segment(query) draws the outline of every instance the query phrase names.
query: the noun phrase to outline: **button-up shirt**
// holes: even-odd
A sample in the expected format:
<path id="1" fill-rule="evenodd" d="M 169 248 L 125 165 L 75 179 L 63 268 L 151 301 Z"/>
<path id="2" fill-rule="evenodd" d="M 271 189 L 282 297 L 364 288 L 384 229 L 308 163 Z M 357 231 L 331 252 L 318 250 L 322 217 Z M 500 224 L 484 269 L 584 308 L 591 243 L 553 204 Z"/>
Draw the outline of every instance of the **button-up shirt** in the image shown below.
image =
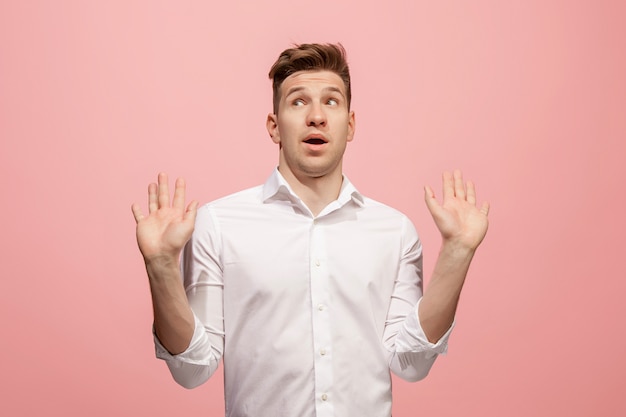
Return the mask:
<path id="1" fill-rule="evenodd" d="M 407 217 L 394 209 L 361 195 L 344 175 L 339 197 L 315 216 L 295 194 L 276 169 L 265 184 L 212 202 L 199 209 L 193 235 L 183 251 L 181 266 L 185 289 L 195 317 L 196 327 L 188 349 L 179 355 L 170 355 L 155 338 L 157 356 L 165 360 L 175 380 L 186 388 L 199 385 L 212 375 L 222 357 L 224 362 L 226 417 L 314 417 L 341 416 L 382 417 L 391 415 L 391 385 L 390 370 L 403 379 L 414 381 L 426 376 L 438 354 L 445 351 L 450 330 L 435 344 L 428 342 L 420 325 L 417 309 L 422 293 L 422 248 L 414 227 Z"/>

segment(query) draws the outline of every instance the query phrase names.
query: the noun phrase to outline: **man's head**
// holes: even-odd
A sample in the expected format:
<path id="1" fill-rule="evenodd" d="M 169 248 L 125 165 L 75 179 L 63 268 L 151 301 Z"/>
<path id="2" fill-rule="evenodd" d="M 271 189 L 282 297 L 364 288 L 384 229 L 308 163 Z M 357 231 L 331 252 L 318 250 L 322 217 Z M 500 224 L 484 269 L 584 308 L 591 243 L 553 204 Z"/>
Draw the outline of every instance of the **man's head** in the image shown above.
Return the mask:
<path id="1" fill-rule="evenodd" d="M 272 141 L 279 145 L 279 170 L 288 182 L 296 178 L 300 183 L 308 179 L 333 178 L 340 184 L 342 176 L 342 159 L 347 143 L 352 141 L 355 129 L 355 114 L 349 109 L 350 97 L 350 83 L 344 48 L 340 45 L 304 44 L 283 52 L 270 71 L 274 87 L 274 112 L 268 115 L 266 126 Z"/>
<path id="2" fill-rule="evenodd" d="M 349 68 L 347 63 L 345 50 L 341 44 L 302 44 L 283 51 L 272 67 L 269 73 L 269 78 L 273 80 L 273 112 L 278 115 L 278 108 L 281 96 L 281 87 L 284 80 L 291 75 L 300 71 L 317 71 L 326 70 L 336 73 L 342 80 L 345 86 L 348 109 L 350 108 L 351 94 L 351 90 Z"/>

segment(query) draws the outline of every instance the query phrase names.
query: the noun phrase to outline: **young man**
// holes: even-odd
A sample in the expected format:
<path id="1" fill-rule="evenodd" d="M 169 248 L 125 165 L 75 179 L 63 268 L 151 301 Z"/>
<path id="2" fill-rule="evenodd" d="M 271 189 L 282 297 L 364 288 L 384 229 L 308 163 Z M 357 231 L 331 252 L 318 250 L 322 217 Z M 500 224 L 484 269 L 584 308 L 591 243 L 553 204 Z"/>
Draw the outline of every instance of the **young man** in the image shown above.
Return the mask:
<path id="1" fill-rule="evenodd" d="M 473 183 L 464 183 L 459 171 L 443 174 L 443 202 L 439 204 L 430 188 L 425 189 L 425 201 L 442 235 L 442 245 L 428 290 L 422 297 L 422 250 L 416 231 L 408 218 L 395 210 L 361 195 L 342 173 L 342 156 L 355 131 L 355 114 L 350 109 L 350 77 L 341 45 L 304 44 L 283 52 L 270 71 L 274 90 L 274 109 L 267 119 L 267 130 L 279 149 L 279 164 L 264 185 L 232 195 L 198 208 L 194 200 L 185 209 L 185 183 L 179 179 L 170 205 L 167 175 L 159 174 L 158 183 L 149 185 L 149 216 L 144 216 L 136 203 L 132 208 L 137 224 L 137 240 L 146 264 L 153 299 L 155 340 L 158 357 L 166 361 L 175 380 L 187 388 L 206 382 L 224 358 L 226 416 L 391 416 L 391 372 L 414 382 L 426 376 L 439 353 L 444 352 L 463 283 L 474 253 L 487 231 L 488 204 L 477 207 Z"/>

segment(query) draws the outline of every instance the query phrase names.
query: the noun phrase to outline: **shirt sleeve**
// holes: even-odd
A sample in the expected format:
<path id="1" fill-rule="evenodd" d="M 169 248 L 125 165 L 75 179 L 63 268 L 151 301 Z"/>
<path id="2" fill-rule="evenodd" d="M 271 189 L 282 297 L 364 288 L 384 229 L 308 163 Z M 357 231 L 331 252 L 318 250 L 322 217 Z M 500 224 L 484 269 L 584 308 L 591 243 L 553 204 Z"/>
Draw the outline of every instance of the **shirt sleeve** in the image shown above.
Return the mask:
<path id="1" fill-rule="evenodd" d="M 194 314 L 195 326 L 194 333 L 187 349 L 180 354 L 172 355 L 163 347 L 158 338 L 154 335 L 156 357 L 165 361 L 175 381 L 186 388 L 193 388 L 205 382 L 216 370 L 223 355 L 224 341 L 223 308 L 223 279 L 219 256 L 219 231 L 208 207 L 204 206 L 198 212 L 194 233 L 184 249 L 181 259 L 181 273 L 188 300 Z"/>
<path id="2" fill-rule="evenodd" d="M 429 342 L 421 326 L 418 311 L 419 304 L 423 294 L 422 247 L 415 228 L 409 220 L 405 219 L 402 232 L 402 254 L 388 313 L 384 333 L 384 344 L 389 354 L 389 365 L 392 372 L 401 378 L 410 381 L 418 381 L 427 376 L 438 355 L 446 353 L 448 342 L 454 323 L 442 337 L 435 343 Z"/>

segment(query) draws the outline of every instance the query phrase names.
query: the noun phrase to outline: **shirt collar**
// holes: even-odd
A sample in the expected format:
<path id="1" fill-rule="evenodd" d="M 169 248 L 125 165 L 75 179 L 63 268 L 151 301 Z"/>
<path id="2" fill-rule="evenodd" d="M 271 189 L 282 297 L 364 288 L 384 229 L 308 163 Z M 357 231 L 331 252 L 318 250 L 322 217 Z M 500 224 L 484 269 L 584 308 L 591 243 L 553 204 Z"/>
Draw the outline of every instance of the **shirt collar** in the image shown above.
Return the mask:
<path id="1" fill-rule="evenodd" d="M 263 186 L 263 202 L 267 203 L 278 200 L 297 201 L 301 202 L 300 198 L 295 194 L 287 182 L 277 169 L 279 168 L 275 168 L 272 173 Z M 328 205 L 329 207 L 334 205 L 340 207 L 351 201 L 362 207 L 365 202 L 363 196 L 344 174 L 343 179 L 338 199 Z"/>

